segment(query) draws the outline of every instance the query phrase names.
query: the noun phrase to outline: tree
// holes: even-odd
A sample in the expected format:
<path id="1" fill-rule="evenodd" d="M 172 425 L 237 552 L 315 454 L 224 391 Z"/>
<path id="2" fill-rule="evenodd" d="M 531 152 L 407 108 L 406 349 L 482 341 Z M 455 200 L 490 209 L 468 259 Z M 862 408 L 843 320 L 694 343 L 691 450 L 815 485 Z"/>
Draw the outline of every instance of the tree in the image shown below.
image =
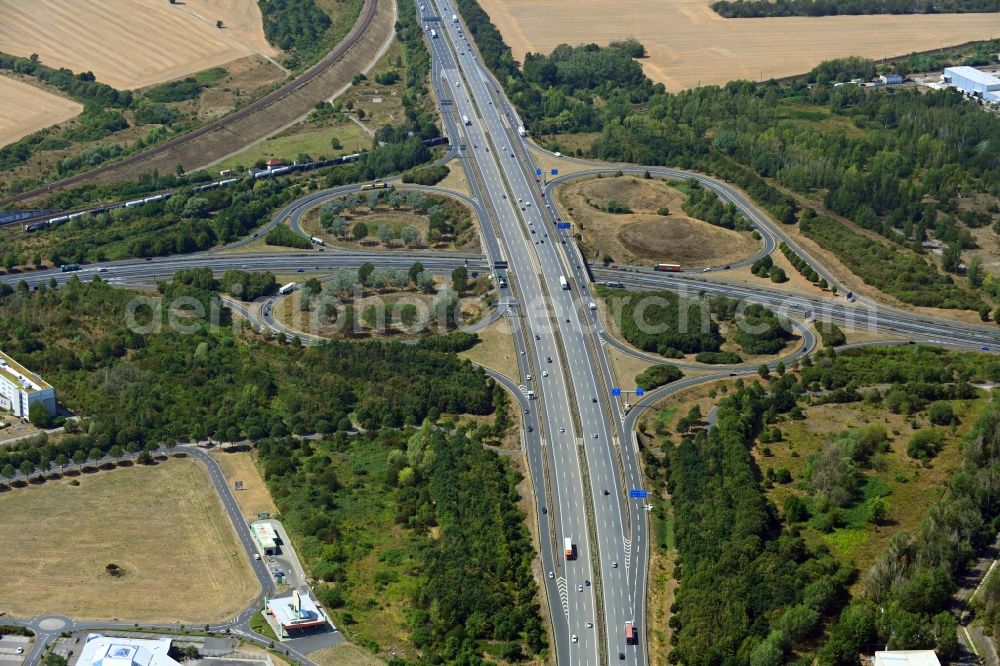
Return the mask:
<path id="1" fill-rule="evenodd" d="M 932 424 L 945 426 L 952 424 L 956 419 L 951 404 L 947 402 L 935 402 L 930 407 L 928 411 L 928 417 Z"/>
<path id="2" fill-rule="evenodd" d="M 408 271 L 408 278 L 411 283 L 416 284 L 418 278 L 420 274 L 424 272 L 424 268 L 421 262 L 418 261 L 411 265 Z"/>
<path id="3" fill-rule="evenodd" d="M 420 233 L 416 228 L 410 225 L 407 225 L 401 230 L 400 237 L 406 247 L 411 248 L 420 245 L 421 240 Z"/>
<path id="4" fill-rule="evenodd" d="M 770 372 L 769 367 L 765 364 L 760 364 L 758 368 L 758 373 L 762 379 L 767 379 L 770 377 Z"/>
<path id="5" fill-rule="evenodd" d="M 396 237 L 396 233 L 390 225 L 386 224 L 381 224 L 377 229 L 377 235 L 379 239 L 387 248 Z"/>
<path id="6" fill-rule="evenodd" d="M 60 452 L 55 459 L 55 465 L 61 470 L 65 469 L 69 461 L 66 455 Z"/>
<path id="7" fill-rule="evenodd" d="M 87 461 L 87 455 L 85 451 L 81 448 L 74 452 L 73 457 L 73 462 L 77 465 L 78 469 L 82 469 L 82 467 Z"/>
<path id="8" fill-rule="evenodd" d="M 307 294 L 312 295 L 316 295 L 320 293 L 322 286 L 320 282 L 317 278 L 313 277 L 306 281 L 303 286 L 303 291 Z"/>
<path id="9" fill-rule="evenodd" d="M 113 459 L 117 463 L 123 455 L 123 451 L 122 447 L 118 445 L 113 445 L 110 449 L 108 453 Z"/>
<path id="10" fill-rule="evenodd" d="M 30 477 L 34 470 L 34 464 L 29 460 L 24 460 L 21 464 L 19 468 L 20 474 L 26 478 Z"/>
<path id="11" fill-rule="evenodd" d="M 459 266 L 453 270 L 451 275 L 452 281 L 452 287 L 456 293 L 461 294 L 468 288 L 468 270 L 463 266 Z"/>
<path id="12" fill-rule="evenodd" d="M 942 264 L 942 268 L 946 271 L 952 273 L 958 273 L 961 261 L 961 246 L 956 243 L 951 243 L 943 250 L 941 258 Z"/>
<path id="13" fill-rule="evenodd" d="M 32 424 L 39 428 L 47 428 L 51 426 L 52 418 L 45 404 L 39 400 L 29 405 L 29 419 Z"/>
<path id="14" fill-rule="evenodd" d="M 357 242 L 363 242 L 369 235 L 369 230 L 367 225 L 363 222 L 359 222 L 352 228 L 352 237 Z"/>
<path id="15" fill-rule="evenodd" d="M 339 216 L 334 216 L 329 222 L 327 229 L 338 238 L 342 238 L 346 235 L 347 227 L 347 223 L 345 219 Z"/>
<path id="16" fill-rule="evenodd" d="M 982 286 L 984 278 L 984 274 L 982 260 L 978 257 L 971 258 L 966 267 L 966 275 L 972 287 L 977 288 Z"/>
<path id="17" fill-rule="evenodd" d="M 5 465 L 0 473 L 8 481 L 14 477 L 17 472 L 12 464 L 9 463 Z"/>
<path id="18" fill-rule="evenodd" d="M 435 290 L 435 281 L 433 275 L 426 272 L 422 272 L 417 276 L 416 283 L 417 287 L 424 293 L 433 293 Z"/>
<path id="19" fill-rule="evenodd" d="M 365 262 L 359 267 L 357 275 L 358 275 L 358 279 L 362 285 L 367 285 L 369 277 L 374 269 L 375 269 L 374 265 L 369 262 Z"/>

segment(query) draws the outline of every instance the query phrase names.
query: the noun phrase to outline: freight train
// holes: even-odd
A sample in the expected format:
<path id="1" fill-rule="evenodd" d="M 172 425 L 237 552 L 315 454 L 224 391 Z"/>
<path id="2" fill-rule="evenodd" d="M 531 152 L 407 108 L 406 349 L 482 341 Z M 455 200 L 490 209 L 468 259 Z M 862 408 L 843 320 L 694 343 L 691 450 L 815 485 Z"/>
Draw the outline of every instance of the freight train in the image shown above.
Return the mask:
<path id="1" fill-rule="evenodd" d="M 192 192 L 200 192 L 233 185 L 244 178 L 258 180 L 285 175 L 294 172 L 311 170 L 350 163 L 358 161 L 363 153 L 355 153 L 330 159 L 262 169 L 251 169 L 244 177 L 232 177 L 192 187 Z M 142 198 L 100 206 L 24 224 L 24 231 L 29 233 L 43 230 L 58 225 L 85 214 L 97 214 L 119 208 L 130 208 L 170 198 L 175 193 L 171 191 Z M 423 141 L 424 145 L 430 147 L 449 144 L 448 137 L 437 137 Z"/>

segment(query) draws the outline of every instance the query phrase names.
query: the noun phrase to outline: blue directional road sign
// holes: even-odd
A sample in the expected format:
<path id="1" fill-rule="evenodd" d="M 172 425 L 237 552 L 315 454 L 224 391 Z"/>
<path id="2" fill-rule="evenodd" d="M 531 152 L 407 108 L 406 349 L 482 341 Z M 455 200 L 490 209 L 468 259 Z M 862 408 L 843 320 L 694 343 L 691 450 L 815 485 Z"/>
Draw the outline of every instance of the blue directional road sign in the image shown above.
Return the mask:
<path id="1" fill-rule="evenodd" d="M 568 222 L 558 222 L 556 228 L 559 229 L 570 229 L 572 225 Z"/>
<path id="2" fill-rule="evenodd" d="M 541 176 L 543 172 L 541 168 L 536 168 L 536 176 Z"/>
<path id="3" fill-rule="evenodd" d="M 621 395 L 621 389 L 618 387 L 613 387 L 612 390 L 612 396 L 615 397 L 620 397 Z"/>
<path id="4" fill-rule="evenodd" d="M 646 499 L 648 495 L 648 491 L 644 489 L 631 489 L 629 492 L 629 497 L 635 499 Z"/>
<path id="5" fill-rule="evenodd" d="M 637 387 L 635 392 L 636 396 L 640 396 L 640 397 L 644 395 L 644 389 L 640 387 Z"/>
<path id="6" fill-rule="evenodd" d="M 552 176 L 557 176 L 558 174 L 558 169 L 553 168 L 550 172 Z"/>

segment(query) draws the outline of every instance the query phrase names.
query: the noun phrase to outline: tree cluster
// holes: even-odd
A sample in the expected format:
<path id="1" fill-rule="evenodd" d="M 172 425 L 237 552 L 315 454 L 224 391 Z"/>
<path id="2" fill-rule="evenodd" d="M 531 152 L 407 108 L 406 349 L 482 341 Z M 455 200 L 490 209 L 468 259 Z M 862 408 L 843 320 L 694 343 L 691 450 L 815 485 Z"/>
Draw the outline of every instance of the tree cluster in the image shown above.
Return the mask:
<path id="1" fill-rule="evenodd" d="M 912 14 L 979 13 L 1000 11 L 996 2 L 992 0 L 947 0 L 941 1 L 921 0 L 831 0 L 718 0 L 711 4 L 712 9 L 725 18 L 748 18 L 801 16 L 810 17 L 843 15 Z"/>

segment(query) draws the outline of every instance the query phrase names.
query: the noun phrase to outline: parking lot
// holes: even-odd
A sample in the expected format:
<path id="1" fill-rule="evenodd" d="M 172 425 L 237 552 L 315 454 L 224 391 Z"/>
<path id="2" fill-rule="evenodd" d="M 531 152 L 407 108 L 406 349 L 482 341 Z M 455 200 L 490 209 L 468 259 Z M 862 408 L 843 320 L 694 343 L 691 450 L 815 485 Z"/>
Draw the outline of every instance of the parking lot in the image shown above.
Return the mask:
<path id="1" fill-rule="evenodd" d="M 5 635 L 0 640 L 0 665 L 5 666 L 18 666 L 23 663 L 31 648 L 31 638 L 22 636 Z"/>

